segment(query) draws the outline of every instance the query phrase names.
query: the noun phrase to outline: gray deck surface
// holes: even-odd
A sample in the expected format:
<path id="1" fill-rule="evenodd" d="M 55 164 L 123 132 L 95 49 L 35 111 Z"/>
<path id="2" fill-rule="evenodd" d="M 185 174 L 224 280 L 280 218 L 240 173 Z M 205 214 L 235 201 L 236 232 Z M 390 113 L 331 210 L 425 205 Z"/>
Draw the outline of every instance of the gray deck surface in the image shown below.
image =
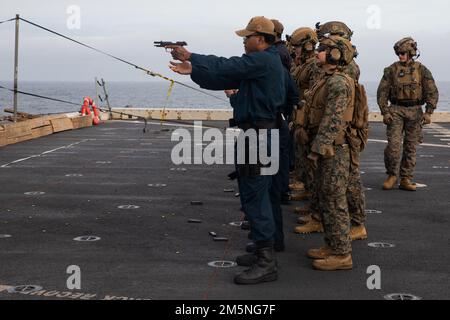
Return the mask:
<path id="1" fill-rule="evenodd" d="M 380 189 L 384 178 L 383 150 L 386 144 L 381 141 L 371 141 L 363 156 L 362 168 L 367 200 L 367 209 L 379 211 L 369 214 L 367 225 L 370 240 L 353 243 L 354 270 L 334 272 L 314 271 L 305 253 L 310 248 L 323 245 L 322 235 L 299 236 L 292 233 L 297 216 L 291 212 L 296 204 L 284 207 L 287 251 L 279 254 L 279 281 L 253 286 L 238 286 L 232 283 L 232 276 L 243 268 L 216 269 L 208 266 L 208 262 L 219 260 L 234 260 L 248 243 L 247 232 L 228 223 L 241 220 L 240 203 L 233 193 L 225 193 L 224 189 L 237 189 L 236 183 L 225 177 L 233 170 L 232 166 L 183 165 L 186 171 L 176 170 L 170 159 L 171 148 L 175 143 L 170 141 L 171 132 L 162 132 L 158 124 L 151 124 L 148 134 L 142 135 L 143 123 L 123 122 L 109 122 L 96 127 L 61 133 L 0 149 L 0 166 L 35 155 L 41 155 L 0 168 L 0 234 L 12 235 L 8 238 L 0 238 L 0 286 L 40 285 L 47 294 L 30 295 L 9 293 L 0 287 L 0 299 L 55 299 L 56 291 L 92 294 L 91 299 L 102 299 L 106 296 L 152 299 L 225 300 L 255 299 L 272 300 L 323 299 L 381 299 L 389 293 L 410 293 L 426 299 L 450 299 L 450 140 L 450 125 L 428 127 L 425 133 L 425 143 L 439 146 L 420 146 L 415 180 L 428 186 L 414 193 L 397 190 L 387 192 Z M 381 268 L 382 290 L 369 290 L 366 285 L 367 268 L 374 264 Z M 77 264 L 81 269 L 81 290 L 68 290 L 66 267 Z M 372 124 L 371 140 L 385 140 L 384 125 Z M 102 237 L 98 242 L 76 242 L 73 238 L 87 235 Z M 209 234 L 210 230 L 229 238 L 230 242 L 214 242 Z M 395 248 L 370 248 L 369 242 L 384 242 L 395 244 Z M 140 206 L 133 210 L 118 209 L 122 205 Z M 190 218 L 203 220 L 201 224 L 187 223 Z M 204 206 L 192 206 L 190 201 L 202 201 Z M 46 192 L 41 195 L 24 195 L 32 191 Z M 165 184 L 165 187 L 152 187 L 148 184 Z M 65 176 L 78 173 L 83 176 Z"/>

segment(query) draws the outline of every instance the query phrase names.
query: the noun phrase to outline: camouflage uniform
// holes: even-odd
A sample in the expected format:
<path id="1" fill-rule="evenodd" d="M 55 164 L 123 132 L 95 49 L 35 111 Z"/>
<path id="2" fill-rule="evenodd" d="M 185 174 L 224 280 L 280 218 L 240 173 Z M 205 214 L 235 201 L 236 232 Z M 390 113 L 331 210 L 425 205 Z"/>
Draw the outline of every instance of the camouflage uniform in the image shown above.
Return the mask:
<path id="1" fill-rule="evenodd" d="M 319 71 L 319 69 L 316 63 L 316 58 L 313 56 L 308 58 L 304 58 L 302 63 L 293 71 L 293 77 L 299 89 L 299 97 L 300 101 L 305 101 L 305 92 L 311 88 Z M 309 144 L 301 141 L 296 141 L 296 175 L 305 185 L 305 189 L 311 193 L 313 189 L 314 175 L 313 169 L 308 166 L 306 159 L 310 151 L 310 147 Z M 296 112 L 295 129 L 301 129 L 299 128 L 307 129 L 307 124 L 305 120 L 308 114 L 308 106 L 304 103 L 303 102 Z"/>
<path id="2" fill-rule="evenodd" d="M 360 171 L 360 152 L 354 151 L 356 150 L 351 150 L 351 154 L 352 164 L 350 168 L 349 185 L 347 192 L 348 205 L 352 223 L 354 225 L 362 225 L 366 222 L 365 203 L 365 196 L 362 183 Z M 352 62 L 348 65 L 343 68 L 343 72 L 350 76 L 354 81 L 358 82 L 360 77 L 360 69 L 357 63 L 353 59 Z"/>
<path id="3" fill-rule="evenodd" d="M 318 164 L 317 177 L 317 186 L 320 191 L 319 195 L 322 219 L 325 233 L 325 240 L 334 255 L 345 255 L 351 253 L 350 224 L 350 219 L 346 194 L 348 187 L 350 171 L 350 151 L 345 139 L 345 131 L 353 113 L 353 106 L 355 87 L 352 79 L 342 73 L 334 71 L 326 74 L 307 94 L 308 104 L 312 107 L 309 118 L 310 130 L 314 138 L 311 145 L 311 151 L 320 155 Z"/>
<path id="4" fill-rule="evenodd" d="M 350 167 L 350 172 L 347 193 L 348 206 L 351 219 L 353 225 L 361 225 L 365 223 L 367 217 L 365 211 L 365 196 L 360 171 L 360 153 L 353 150 L 351 150 L 352 165 Z M 342 72 L 348 75 L 355 81 L 359 81 L 360 73 L 360 69 L 357 63 L 353 60 L 349 65 L 342 67 Z M 320 220 L 319 209 L 319 193 L 323 191 L 319 188 L 315 188 L 311 200 L 311 210 L 313 215 L 316 220 Z M 324 76 L 323 71 L 315 78 Z"/>
<path id="5" fill-rule="evenodd" d="M 430 71 L 424 66 L 418 62 L 414 61 L 410 61 L 405 63 L 397 62 L 384 70 L 384 74 L 380 83 L 377 94 L 378 104 L 383 115 L 391 114 L 393 120 L 387 127 L 387 132 L 388 144 L 384 154 L 386 170 L 388 175 L 397 177 L 400 173 L 401 178 L 411 179 L 414 173 L 416 162 L 416 146 L 423 142 L 422 129 L 422 120 L 423 114 L 422 105 L 426 103 L 426 111 L 432 115 L 437 105 L 439 94 L 432 75 Z M 403 154 L 400 165 L 401 149 L 403 143 Z"/>

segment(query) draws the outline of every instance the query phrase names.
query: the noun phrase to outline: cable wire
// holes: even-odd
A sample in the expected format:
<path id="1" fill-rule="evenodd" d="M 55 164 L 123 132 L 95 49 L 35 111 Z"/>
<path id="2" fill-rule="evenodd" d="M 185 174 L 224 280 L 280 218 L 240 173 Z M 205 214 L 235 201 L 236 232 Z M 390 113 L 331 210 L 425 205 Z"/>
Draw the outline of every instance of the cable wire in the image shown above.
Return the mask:
<path id="1" fill-rule="evenodd" d="M 139 66 L 133 63 L 121 58 L 81 42 L 50 29 L 35 23 L 23 18 L 18 18 L 21 20 L 31 25 L 51 33 L 70 41 L 85 47 L 103 55 L 105 55 L 116 60 L 131 66 L 139 70 L 143 71 L 149 75 L 155 77 L 159 77 L 163 79 L 177 84 L 209 96 L 222 101 L 228 102 L 228 100 L 219 97 L 181 82 L 174 80 L 163 75 L 152 71 L 148 69 Z"/>
<path id="2" fill-rule="evenodd" d="M 3 20 L 5 21 L 0 21 L 0 24 L 7 23 L 5 22 L 10 22 L 16 20 L 16 18 L 11 18 L 13 19 Z"/>

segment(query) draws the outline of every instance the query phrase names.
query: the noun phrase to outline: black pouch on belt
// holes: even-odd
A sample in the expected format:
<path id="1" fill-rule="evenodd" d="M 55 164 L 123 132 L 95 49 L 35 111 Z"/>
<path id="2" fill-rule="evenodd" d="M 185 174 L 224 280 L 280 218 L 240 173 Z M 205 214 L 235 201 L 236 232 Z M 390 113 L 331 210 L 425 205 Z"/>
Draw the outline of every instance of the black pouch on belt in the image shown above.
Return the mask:
<path id="1" fill-rule="evenodd" d="M 239 177 L 256 177 L 261 175 L 261 165 L 259 162 L 258 155 L 257 158 L 257 163 L 255 164 L 250 164 L 250 154 L 249 156 L 250 149 L 254 149 L 251 151 L 258 151 L 258 148 L 250 148 L 249 141 L 250 140 L 246 139 L 245 144 L 245 163 L 243 164 L 237 164 L 237 170 Z"/>

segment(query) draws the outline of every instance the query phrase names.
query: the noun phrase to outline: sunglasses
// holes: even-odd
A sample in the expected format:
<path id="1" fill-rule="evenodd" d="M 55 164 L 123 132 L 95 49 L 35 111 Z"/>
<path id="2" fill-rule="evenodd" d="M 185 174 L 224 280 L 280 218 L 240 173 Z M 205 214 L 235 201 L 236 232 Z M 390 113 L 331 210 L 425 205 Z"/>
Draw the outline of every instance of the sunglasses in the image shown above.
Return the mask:
<path id="1" fill-rule="evenodd" d="M 399 52 L 398 55 L 401 56 L 407 55 L 407 52 Z"/>
<path id="2" fill-rule="evenodd" d="M 327 46 L 323 45 L 321 45 L 317 48 L 317 52 L 323 52 L 327 50 Z"/>

